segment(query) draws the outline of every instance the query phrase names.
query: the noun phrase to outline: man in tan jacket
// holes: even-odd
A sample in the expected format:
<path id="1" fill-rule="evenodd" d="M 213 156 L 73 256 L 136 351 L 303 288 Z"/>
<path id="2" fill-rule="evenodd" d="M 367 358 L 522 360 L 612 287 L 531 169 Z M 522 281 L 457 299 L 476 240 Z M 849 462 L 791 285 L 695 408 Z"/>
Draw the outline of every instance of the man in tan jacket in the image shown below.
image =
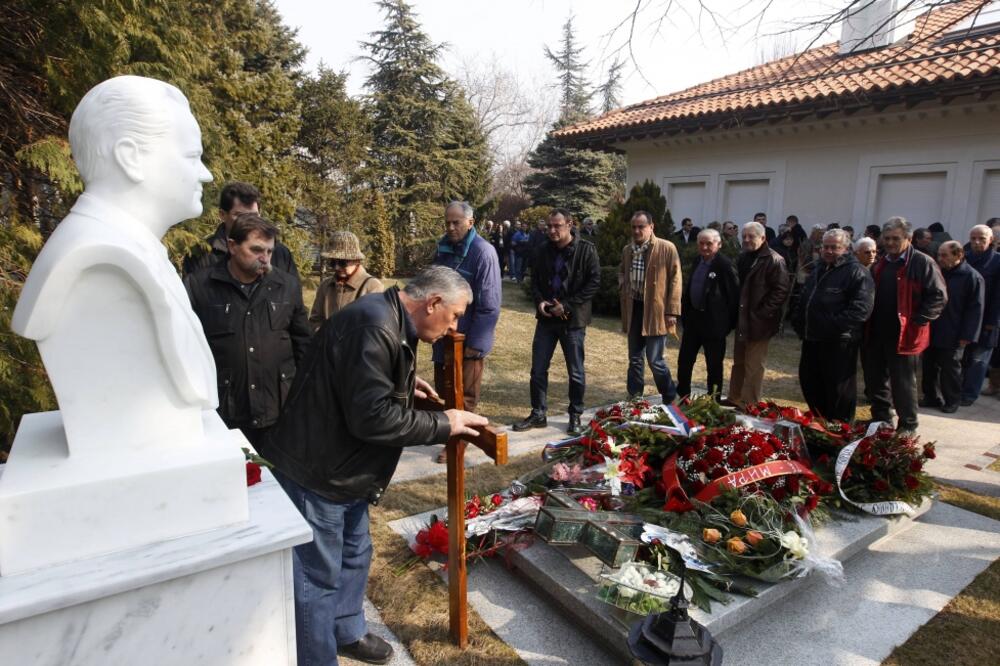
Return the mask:
<path id="1" fill-rule="evenodd" d="M 384 292 L 384 287 L 378 279 L 368 273 L 361 264 L 365 256 L 361 253 L 359 239 L 350 231 L 336 231 L 331 236 L 331 250 L 323 254 L 323 259 L 330 262 L 334 274 L 319 284 L 309 319 L 313 332 L 317 331 L 326 320 L 332 315 L 366 294 Z"/>
<path id="2" fill-rule="evenodd" d="M 644 355 L 651 368 L 656 386 L 666 405 L 676 398 L 676 387 L 663 357 L 667 334 L 675 332 L 677 319 L 681 313 L 682 275 L 678 253 L 672 242 L 655 237 L 652 217 L 647 211 L 636 211 L 631 218 L 633 241 L 624 247 L 619 272 L 619 280 L 623 331 L 627 334 L 629 362 L 627 377 L 627 391 L 630 396 L 642 395 L 644 388 Z"/>

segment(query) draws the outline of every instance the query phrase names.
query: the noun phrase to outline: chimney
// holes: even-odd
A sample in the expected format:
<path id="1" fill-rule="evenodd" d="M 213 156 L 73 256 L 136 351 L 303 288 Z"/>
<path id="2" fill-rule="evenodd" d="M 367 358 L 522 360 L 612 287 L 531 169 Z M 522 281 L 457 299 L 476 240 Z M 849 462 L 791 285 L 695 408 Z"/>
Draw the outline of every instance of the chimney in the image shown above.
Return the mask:
<path id="1" fill-rule="evenodd" d="M 891 43 L 897 14 L 897 0 L 863 0 L 846 15 L 842 23 L 839 53 L 846 54 L 859 52 L 887 46 Z"/>

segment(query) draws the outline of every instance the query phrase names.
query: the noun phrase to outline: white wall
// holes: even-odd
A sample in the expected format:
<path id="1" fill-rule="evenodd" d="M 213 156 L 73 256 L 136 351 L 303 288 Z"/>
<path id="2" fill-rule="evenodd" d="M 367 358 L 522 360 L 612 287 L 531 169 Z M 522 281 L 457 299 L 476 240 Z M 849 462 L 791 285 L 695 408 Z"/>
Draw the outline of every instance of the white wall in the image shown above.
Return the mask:
<path id="1" fill-rule="evenodd" d="M 690 216 L 698 227 L 714 220 L 747 221 L 757 205 L 761 205 L 775 228 L 788 214 L 797 214 L 804 226 L 834 222 L 853 225 L 858 235 L 867 224 L 883 222 L 891 214 L 903 214 L 917 227 L 940 221 L 955 238 L 965 238 L 970 227 L 1000 213 L 1000 110 L 995 102 L 962 105 L 957 101 L 946 107 L 920 107 L 810 122 L 777 124 L 618 144 L 628 155 L 628 185 L 650 178 L 663 188 L 675 220 Z M 673 202 L 686 210 L 674 210 Z"/>

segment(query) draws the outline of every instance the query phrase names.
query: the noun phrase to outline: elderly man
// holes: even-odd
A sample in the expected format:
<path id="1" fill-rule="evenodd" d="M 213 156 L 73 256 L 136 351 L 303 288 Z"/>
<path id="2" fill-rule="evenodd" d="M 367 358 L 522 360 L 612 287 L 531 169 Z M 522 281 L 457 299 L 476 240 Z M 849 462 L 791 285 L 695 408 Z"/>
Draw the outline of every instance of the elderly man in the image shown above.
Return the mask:
<path id="1" fill-rule="evenodd" d="M 912 433 L 918 428 L 916 372 L 918 358 L 930 343 L 930 322 L 937 319 L 947 302 L 946 286 L 937 264 L 927 256 L 915 250 L 911 245 L 912 229 L 904 217 L 892 217 L 883 225 L 881 239 L 886 253 L 872 268 L 875 285 L 875 300 L 872 315 L 868 324 L 862 360 L 866 387 L 871 400 L 873 420 L 891 422 L 893 405 L 898 416 L 897 430 Z"/>
<path id="2" fill-rule="evenodd" d="M 636 211 L 630 219 L 633 241 L 623 248 L 618 277 L 623 332 L 627 335 L 628 351 L 627 391 L 630 396 L 640 396 L 644 393 L 645 356 L 664 404 L 670 404 L 677 395 L 676 388 L 663 356 L 668 332 L 674 331 L 681 311 L 682 274 L 677 250 L 672 242 L 655 237 L 653 216 L 645 211 Z"/>
<path id="3" fill-rule="evenodd" d="M 920 402 L 921 407 L 938 407 L 943 413 L 954 413 L 959 407 L 961 384 L 961 364 L 963 349 L 976 342 L 981 330 L 984 308 L 985 286 L 982 276 L 966 262 L 962 245 L 956 241 L 945 241 L 938 249 L 938 261 L 947 287 L 947 304 L 939 317 L 931 323 L 931 337 L 929 347 L 924 351 L 922 380 L 923 398 Z"/>
<path id="4" fill-rule="evenodd" d="M 445 233 L 439 242 L 433 263 L 455 269 L 472 287 L 473 298 L 471 306 L 458 322 L 458 332 L 465 334 L 463 366 L 463 392 L 465 409 L 474 412 L 478 404 L 486 357 L 494 347 L 496 326 L 499 319 L 502 290 L 500 265 L 494 247 L 475 232 L 474 224 L 474 210 L 466 201 L 453 201 L 444 208 Z M 443 391 L 445 382 L 444 346 L 439 342 L 433 346 L 434 379 L 436 390 Z M 445 462 L 445 452 L 441 450 L 437 462 Z"/>
<path id="5" fill-rule="evenodd" d="M 985 289 L 985 306 L 982 327 L 977 339 L 971 342 L 965 348 L 962 361 L 962 386 L 960 404 L 966 406 L 973 404 L 979 396 L 986 376 L 991 357 L 1000 339 L 1000 254 L 993 247 L 993 230 L 987 225 L 975 225 L 970 232 L 969 241 L 964 250 L 967 263 L 983 277 Z M 991 384 L 1000 385 L 1000 372 L 993 371 L 995 376 L 991 376 Z"/>
<path id="6" fill-rule="evenodd" d="M 699 256 L 693 262 L 690 280 L 684 285 L 681 310 L 683 329 L 678 361 L 678 395 L 690 396 L 692 369 L 699 350 L 703 347 L 707 371 L 707 391 L 717 399 L 721 398 L 726 337 L 736 325 L 740 295 L 738 279 L 732 263 L 720 252 L 722 240 L 717 230 L 707 229 L 700 232 L 697 239 Z"/>
<path id="7" fill-rule="evenodd" d="M 800 386 L 807 403 L 814 413 L 828 419 L 850 421 L 854 419 L 857 397 L 856 383 L 858 348 L 864 325 L 871 313 L 874 302 L 874 283 L 869 271 L 850 252 L 850 236 L 842 230 L 826 231 L 822 239 L 821 260 L 805 283 L 800 299 L 792 317 L 793 326 L 803 341 L 799 367 Z"/>
<path id="8" fill-rule="evenodd" d="M 766 244 L 765 227 L 756 222 L 747 222 L 742 229 L 743 251 L 736 263 L 741 287 L 734 350 L 734 363 L 731 375 L 727 402 L 741 407 L 759 401 L 762 397 L 765 362 L 770 339 L 778 332 L 785 302 L 790 292 L 790 279 L 783 259 Z"/>
<path id="9" fill-rule="evenodd" d="M 187 275 L 199 270 L 225 261 L 228 256 L 228 235 L 234 222 L 239 215 L 246 213 L 260 214 L 261 195 L 259 190 L 249 183 L 233 181 L 226 184 L 220 192 L 219 211 L 220 224 L 213 235 L 206 238 L 203 244 L 195 248 L 182 262 L 182 273 Z M 271 263 L 278 268 L 299 278 L 299 274 L 290 250 L 279 241 L 275 241 L 274 251 Z"/>
<path id="10" fill-rule="evenodd" d="M 215 360 L 219 391 L 219 414 L 228 427 L 240 429 L 254 446 L 277 420 L 310 338 L 310 332 L 302 299 L 301 285 L 295 276 L 275 268 L 270 264 L 278 230 L 254 212 L 237 216 L 229 231 L 227 260 L 188 275 L 184 281 L 193 309 L 201 321 Z"/>
<path id="11" fill-rule="evenodd" d="M 486 418 L 464 411 L 429 412 L 413 409 L 414 398 L 435 394 L 429 385 L 415 375 L 417 341 L 433 343 L 455 329 L 473 294 L 467 282 L 457 272 L 442 266 L 431 266 L 414 277 L 401 292 L 396 287 L 364 299 L 332 316 L 311 345 L 291 391 L 282 418 L 257 448 L 275 467 L 275 477 L 313 529 L 313 542 L 295 547 L 293 562 L 298 660 L 302 664 L 336 664 L 338 654 L 373 663 L 388 663 L 393 649 L 384 640 L 367 632 L 363 604 L 372 552 L 367 506 L 378 502 L 391 480 L 403 447 L 445 443 L 450 436 L 476 435 L 475 427 L 487 424 Z"/>
<path id="12" fill-rule="evenodd" d="M 854 254 L 859 263 L 866 269 L 870 268 L 875 262 L 877 258 L 877 243 L 871 238 L 867 236 L 857 240 L 854 244 Z"/>
<path id="13" fill-rule="evenodd" d="M 384 292 L 384 286 L 377 278 L 369 274 L 361 264 L 364 259 L 357 236 L 348 231 L 336 231 L 331 236 L 331 249 L 323 255 L 323 259 L 329 262 L 333 275 L 323 280 L 317 289 L 309 320 L 314 333 L 328 319 L 337 312 L 366 294 Z"/>
<path id="14" fill-rule="evenodd" d="M 531 288 L 536 309 L 536 324 L 532 347 L 532 361 L 530 375 L 531 414 L 523 421 L 512 426 L 515 432 L 547 426 L 547 403 L 548 371 L 557 342 L 561 347 L 566 361 L 569 382 L 569 419 L 567 433 L 575 435 L 581 432 L 580 416 L 583 412 L 585 388 L 584 347 L 586 328 L 591 322 L 592 300 L 600 285 L 600 265 L 595 245 L 572 234 L 570 214 L 565 209 L 555 208 L 550 212 L 547 223 L 548 243 L 539 247 L 533 259 Z"/>

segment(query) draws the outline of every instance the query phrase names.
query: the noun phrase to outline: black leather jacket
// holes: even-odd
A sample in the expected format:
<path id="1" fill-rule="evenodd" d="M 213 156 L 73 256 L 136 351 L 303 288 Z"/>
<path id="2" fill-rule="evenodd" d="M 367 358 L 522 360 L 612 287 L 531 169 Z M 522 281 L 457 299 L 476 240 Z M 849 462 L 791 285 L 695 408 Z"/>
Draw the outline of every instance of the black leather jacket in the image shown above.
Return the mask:
<path id="1" fill-rule="evenodd" d="M 546 323 L 556 323 L 561 320 L 544 317 L 537 312 L 538 303 L 558 298 L 570 315 L 566 321 L 569 328 L 580 328 L 589 325 L 592 319 L 592 301 L 600 286 L 600 266 L 597 251 L 593 243 L 574 235 L 570 244 L 561 249 L 549 240 L 540 246 L 533 260 L 531 284 L 536 310 L 535 315 L 537 319 Z M 569 272 L 561 295 L 552 293 L 551 283 L 556 257 L 561 253 L 568 267 Z"/>
<path id="2" fill-rule="evenodd" d="M 310 333 L 298 278 L 277 269 L 262 277 L 249 296 L 227 269 L 229 262 L 225 261 L 185 277 L 184 283 L 194 310 L 200 320 L 215 360 L 218 381 L 219 413 L 229 428 L 262 428 L 275 424 L 296 373 L 296 365 L 304 355 L 310 338 Z"/>
<path id="3" fill-rule="evenodd" d="M 403 447 L 446 443 L 451 430 L 445 414 L 413 409 L 415 377 L 416 333 L 394 287 L 383 293 L 366 295 L 323 323 L 301 365 L 281 418 L 258 445 L 259 452 L 295 483 L 336 502 L 363 499 L 376 504 L 393 476 Z"/>
<path id="4" fill-rule="evenodd" d="M 852 252 L 848 251 L 831 266 L 822 261 L 818 261 L 806 281 L 792 318 L 793 327 L 802 339 L 813 341 L 855 341 L 861 338 L 865 323 L 871 315 L 874 304 L 875 285 L 871 273 L 858 262 Z"/>

